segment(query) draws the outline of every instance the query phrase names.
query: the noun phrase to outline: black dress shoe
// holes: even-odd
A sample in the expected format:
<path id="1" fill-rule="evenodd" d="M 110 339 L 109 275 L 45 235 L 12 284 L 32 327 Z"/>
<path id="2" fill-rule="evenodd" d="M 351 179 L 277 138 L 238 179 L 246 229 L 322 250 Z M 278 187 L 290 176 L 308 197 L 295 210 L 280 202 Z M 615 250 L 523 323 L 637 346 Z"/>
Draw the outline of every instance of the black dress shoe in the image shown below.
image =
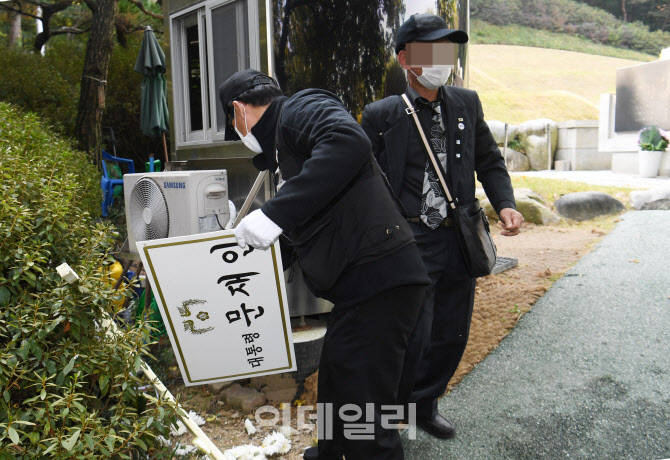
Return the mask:
<path id="1" fill-rule="evenodd" d="M 454 425 L 448 420 L 438 413 L 434 418 L 430 419 L 417 420 L 417 426 L 433 436 L 444 439 L 453 437 L 455 433 Z"/>
<path id="2" fill-rule="evenodd" d="M 318 447 L 309 447 L 304 451 L 303 455 L 303 459 L 306 460 L 317 460 L 318 458 Z"/>

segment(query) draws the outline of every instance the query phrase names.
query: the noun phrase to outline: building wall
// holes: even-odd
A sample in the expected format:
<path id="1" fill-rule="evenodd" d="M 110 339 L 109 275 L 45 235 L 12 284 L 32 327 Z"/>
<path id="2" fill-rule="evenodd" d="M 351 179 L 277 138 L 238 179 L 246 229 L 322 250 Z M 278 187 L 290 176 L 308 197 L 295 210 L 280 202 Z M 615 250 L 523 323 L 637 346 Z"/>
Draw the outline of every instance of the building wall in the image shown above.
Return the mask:
<path id="1" fill-rule="evenodd" d="M 428 12 L 440 14 L 452 28 L 459 28 L 468 31 L 468 0 L 324 0 L 316 1 L 288 0 L 166 0 L 164 4 L 165 21 L 170 53 L 167 78 L 169 82 L 172 144 L 176 149 L 171 155 L 176 159 L 249 155 L 241 143 L 224 141 L 221 130 L 222 113 L 217 96 L 217 84 L 235 71 L 249 67 L 256 68 L 276 78 L 287 96 L 310 86 L 335 92 L 358 120 L 366 104 L 404 90 L 406 79 L 404 71 L 397 63 L 394 48 L 397 29 L 411 14 Z M 188 69 L 183 48 L 188 46 L 185 33 L 186 18 L 198 16 L 200 31 L 201 62 L 199 72 L 209 72 L 209 78 L 203 78 L 201 88 L 202 104 L 194 109 L 186 100 L 184 94 L 192 90 L 189 80 L 192 72 Z M 232 39 L 237 40 L 239 52 L 235 53 L 228 40 L 214 40 L 213 36 L 225 37 L 227 32 L 221 30 L 204 30 L 216 23 L 214 11 L 246 1 L 244 22 L 248 20 L 248 36 L 243 40 L 239 34 Z M 454 64 L 456 68 L 449 84 L 467 85 L 467 45 L 459 45 Z M 202 129 L 190 129 L 189 114 L 200 110 L 204 113 Z M 238 63 L 212 73 L 215 67 L 229 61 Z M 250 48 L 245 51 L 240 48 L 245 39 Z M 240 57 L 247 52 L 246 60 Z"/>

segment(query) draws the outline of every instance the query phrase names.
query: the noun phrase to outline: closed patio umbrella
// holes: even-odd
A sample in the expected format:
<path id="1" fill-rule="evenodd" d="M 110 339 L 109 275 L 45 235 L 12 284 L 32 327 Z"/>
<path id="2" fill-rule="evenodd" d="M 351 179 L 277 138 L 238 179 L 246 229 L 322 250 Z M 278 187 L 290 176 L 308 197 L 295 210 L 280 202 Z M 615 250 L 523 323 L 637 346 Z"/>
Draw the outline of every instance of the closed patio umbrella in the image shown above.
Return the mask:
<path id="1" fill-rule="evenodd" d="M 167 86 L 164 74 L 166 70 L 165 55 L 150 26 L 146 26 L 140 50 L 134 67 L 135 71 L 144 75 L 141 88 L 141 116 L 140 123 L 143 134 L 150 136 L 162 136 L 165 158 L 168 162 L 165 133 L 169 128 L 169 117 L 167 101 Z"/>

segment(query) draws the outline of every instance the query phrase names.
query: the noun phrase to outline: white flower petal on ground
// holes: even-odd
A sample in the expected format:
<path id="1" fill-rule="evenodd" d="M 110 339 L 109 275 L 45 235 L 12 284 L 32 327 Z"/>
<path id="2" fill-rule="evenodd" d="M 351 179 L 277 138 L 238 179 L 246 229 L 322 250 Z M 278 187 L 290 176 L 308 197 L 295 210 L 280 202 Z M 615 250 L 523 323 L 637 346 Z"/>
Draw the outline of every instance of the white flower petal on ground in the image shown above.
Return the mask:
<path id="1" fill-rule="evenodd" d="M 177 425 L 176 427 L 172 425 L 170 427 L 170 432 L 171 436 L 177 437 L 181 436 L 187 432 L 187 428 L 186 427 L 181 421 L 182 420 L 177 420 Z"/>
<path id="2" fill-rule="evenodd" d="M 206 420 L 198 414 L 195 411 L 191 410 L 188 415 L 198 426 L 201 426 L 206 424 Z"/>
<path id="3" fill-rule="evenodd" d="M 174 453 L 176 456 L 181 457 L 189 455 L 196 452 L 198 450 L 195 446 L 191 445 L 185 445 L 177 448 Z"/>
<path id="4" fill-rule="evenodd" d="M 279 427 L 279 432 L 285 436 L 288 437 L 290 437 L 292 433 L 291 432 L 292 427 L 285 425 L 281 425 L 283 426 Z"/>
<path id="5" fill-rule="evenodd" d="M 158 435 L 157 438 L 156 438 L 161 445 L 167 447 L 171 446 L 171 441 L 165 438 L 161 435 Z"/>
<path id="6" fill-rule="evenodd" d="M 255 434 L 257 430 L 256 429 L 252 422 L 247 418 L 244 423 L 245 429 L 249 435 L 251 435 Z"/>
<path id="7" fill-rule="evenodd" d="M 283 434 L 278 432 L 273 432 L 273 433 L 265 437 L 262 444 L 264 454 L 267 456 L 272 456 L 278 454 L 284 454 L 288 452 L 291 448 L 291 443 L 289 439 Z"/>
<path id="8" fill-rule="evenodd" d="M 267 460 L 262 448 L 254 445 L 241 445 L 225 451 L 223 456 L 231 456 L 232 459 L 239 460 Z"/>

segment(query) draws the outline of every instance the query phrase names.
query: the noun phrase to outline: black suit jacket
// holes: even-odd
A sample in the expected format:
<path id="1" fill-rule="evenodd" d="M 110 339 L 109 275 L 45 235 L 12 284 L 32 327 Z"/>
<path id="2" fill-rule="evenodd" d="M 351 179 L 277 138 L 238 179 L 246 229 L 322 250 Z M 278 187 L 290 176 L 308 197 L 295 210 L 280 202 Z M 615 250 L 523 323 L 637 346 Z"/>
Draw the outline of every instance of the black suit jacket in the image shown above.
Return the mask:
<path id="1" fill-rule="evenodd" d="M 380 286 L 364 281 L 378 275 L 379 267 L 370 268 L 370 262 L 379 261 L 414 243 L 413 233 L 392 197 L 384 178 L 372 155 L 368 138 L 354 118 L 349 114 L 336 95 L 321 89 L 305 89 L 287 99 L 278 99 L 270 105 L 251 132 L 259 139 L 270 139 L 271 143 L 263 146 L 266 164 L 274 161 L 274 151 L 285 182 L 276 195 L 261 207 L 262 212 L 282 229 L 291 242 L 306 282 L 314 294 L 341 305 L 367 299 L 380 292 Z M 428 282 L 424 271 L 392 276 L 392 285 L 386 284 L 386 288 Z M 416 253 L 416 260 L 420 260 L 415 247 L 404 254 Z M 353 281 L 340 282 L 349 275 Z"/>
<path id="2" fill-rule="evenodd" d="M 448 139 L 447 172 L 447 184 L 457 206 L 472 203 L 475 198 L 475 172 L 496 212 L 504 208 L 515 208 L 513 189 L 502 155 L 485 121 L 481 103 L 475 91 L 453 86 L 444 86 L 440 89 L 446 102 L 446 112 Z M 401 96 L 391 96 L 366 106 L 362 119 L 362 126 L 371 141 L 374 154 L 383 170 L 387 175 L 394 193 L 399 196 L 403 184 L 409 136 L 419 136 L 413 117 L 406 113 L 406 105 Z M 427 155 L 421 143 L 422 154 Z"/>

